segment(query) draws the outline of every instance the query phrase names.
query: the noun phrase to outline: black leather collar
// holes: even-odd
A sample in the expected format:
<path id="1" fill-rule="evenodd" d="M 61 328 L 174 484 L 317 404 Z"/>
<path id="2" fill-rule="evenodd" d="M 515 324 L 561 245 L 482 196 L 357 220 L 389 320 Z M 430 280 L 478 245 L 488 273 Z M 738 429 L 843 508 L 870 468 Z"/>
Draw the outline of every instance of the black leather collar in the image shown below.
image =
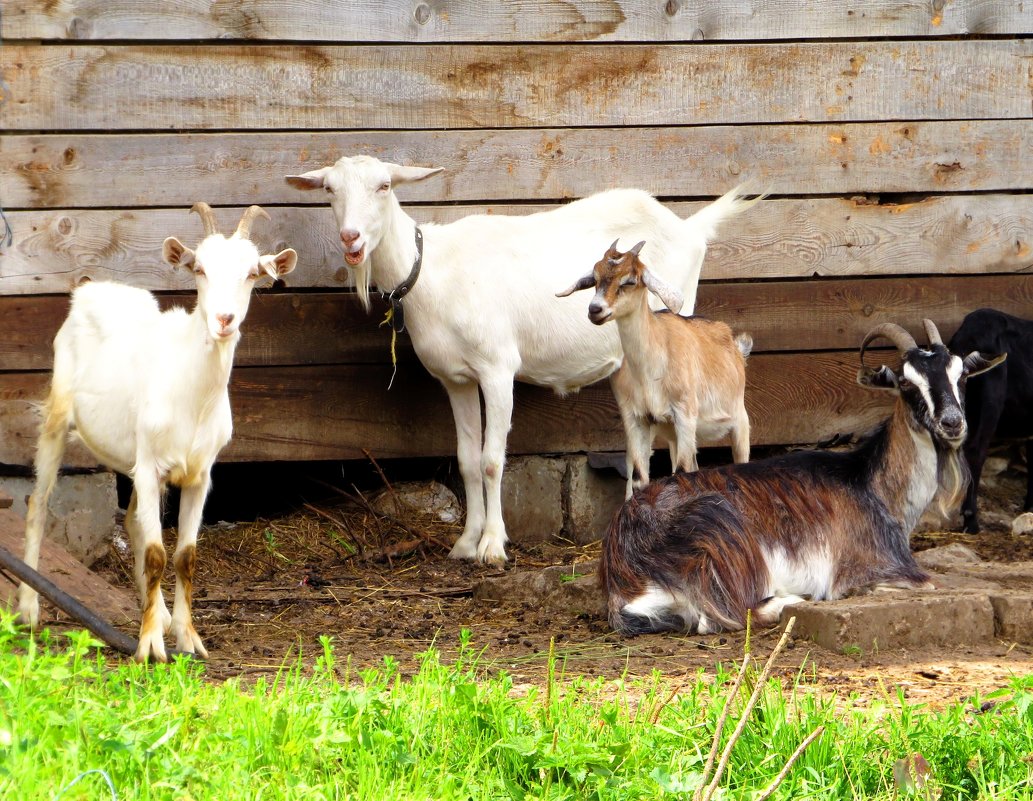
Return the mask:
<path id="1" fill-rule="evenodd" d="M 409 275 L 394 289 L 390 292 L 382 295 L 390 302 L 392 311 L 391 320 L 392 329 L 396 334 L 405 331 L 404 311 L 402 305 L 402 300 L 412 289 L 418 279 L 422 264 L 423 252 L 423 233 L 417 225 L 415 231 L 415 240 L 417 248 L 417 254 Z"/>

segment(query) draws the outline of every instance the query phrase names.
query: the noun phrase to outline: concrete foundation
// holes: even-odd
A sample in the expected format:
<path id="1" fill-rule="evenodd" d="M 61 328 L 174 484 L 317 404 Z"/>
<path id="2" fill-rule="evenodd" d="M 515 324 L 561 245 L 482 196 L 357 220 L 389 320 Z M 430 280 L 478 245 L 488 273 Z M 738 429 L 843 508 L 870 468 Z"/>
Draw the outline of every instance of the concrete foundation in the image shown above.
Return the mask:
<path id="1" fill-rule="evenodd" d="M 45 536 L 48 540 L 64 546 L 69 553 L 89 567 L 106 552 L 114 529 L 117 506 L 116 480 L 112 472 L 61 475 L 50 500 L 50 510 Z M 20 476 L 0 476 L 0 489 L 13 498 L 12 510 L 22 518 L 26 515 L 28 498 L 34 486 L 34 479 Z"/>
<path id="2" fill-rule="evenodd" d="M 566 456 L 518 456 L 507 460 L 502 486 L 503 514 L 510 540 L 520 543 L 535 543 L 547 541 L 562 541 L 583 544 L 599 540 L 606 529 L 613 514 L 624 500 L 624 480 L 611 471 L 598 471 L 590 467 L 584 455 Z"/>

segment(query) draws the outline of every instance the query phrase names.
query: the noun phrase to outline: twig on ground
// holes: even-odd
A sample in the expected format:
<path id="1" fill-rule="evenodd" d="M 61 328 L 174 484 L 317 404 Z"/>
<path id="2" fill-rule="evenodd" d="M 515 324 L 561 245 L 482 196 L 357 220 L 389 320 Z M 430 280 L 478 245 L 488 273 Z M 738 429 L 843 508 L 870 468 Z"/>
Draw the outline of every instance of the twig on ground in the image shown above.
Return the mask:
<path id="1" fill-rule="evenodd" d="M 742 711 L 737 725 L 723 751 L 720 760 L 712 778 L 709 783 L 699 789 L 694 796 L 694 801 L 710 801 L 716 790 L 722 775 L 727 766 L 733 748 L 745 727 L 753 710 L 761 695 L 776 659 L 787 642 L 796 620 L 795 616 L 790 618 L 777 644 L 767 660 L 750 697 Z M 749 655 L 747 655 L 739 675 L 744 675 Z M 719 730 L 715 737 L 715 744 L 720 734 Z M 736 690 L 739 681 L 737 676 Z"/>
<path id="2" fill-rule="evenodd" d="M 764 801 L 771 796 L 784 779 L 793 765 L 811 743 L 824 732 L 824 725 L 819 725 L 816 729 L 811 732 L 800 744 L 794 752 L 771 784 L 758 796 L 753 801 Z"/>
<path id="3" fill-rule="evenodd" d="M 362 451 L 366 457 L 370 460 L 377 472 L 386 488 L 393 494 L 394 493 L 394 489 L 376 460 L 368 449 L 363 448 Z"/>
<path id="4" fill-rule="evenodd" d="M 347 527 L 341 519 L 325 510 L 304 501 L 303 507 L 311 511 L 321 517 L 333 523 L 341 530 L 342 536 L 346 536 L 356 550 L 350 554 L 345 554 L 341 556 L 342 562 L 354 557 L 365 558 L 365 547 L 363 543 L 347 534 Z"/>

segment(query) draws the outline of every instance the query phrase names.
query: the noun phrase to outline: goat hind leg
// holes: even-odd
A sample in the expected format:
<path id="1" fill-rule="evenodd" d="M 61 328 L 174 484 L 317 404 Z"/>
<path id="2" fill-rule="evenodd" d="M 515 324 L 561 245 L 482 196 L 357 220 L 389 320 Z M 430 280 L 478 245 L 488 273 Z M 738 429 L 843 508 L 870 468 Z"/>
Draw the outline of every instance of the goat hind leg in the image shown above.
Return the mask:
<path id="1" fill-rule="evenodd" d="M 485 515 L 484 494 L 481 470 L 481 421 L 479 387 L 473 382 L 462 384 L 443 382 L 451 403 L 457 434 L 457 456 L 466 498 L 466 520 L 463 532 L 449 553 L 450 558 L 473 560 L 477 558 L 477 549 L 484 526 Z"/>
<path id="2" fill-rule="evenodd" d="M 731 444 L 734 463 L 745 463 L 749 461 L 750 451 L 750 422 L 744 404 L 740 404 L 733 429 L 731 433 Z"/>
<path id="3" fill-rule="evenodd" d="M 204 502 L 210 485 L 210 475 L 206 473 L 198 483 L 181 489 L 177 545 L 173 559 L 176 575 L 175 595 L 172 616 L 172 632 L 176 637 L 177 649 L 207 658 L 208 654 L 192 622 L 192 589 L 196 559 L 196 542 L 201 521 Z"/>
<path id="4" fill-rule="evenodd" d="M 25 539 L 24 562 L 33 569 L 38 568 L 40 548 L 47 519 L 49 498 L 55 486 L 64 450 L 71 414 L 70 397 L 54 388 L 51 392 L 45 407 L 43 424 L 38 442 L 34 465 L 36 477 L 34 488 L 28 502 Z M 18 618 L 35 629 L 39 621 L 39 601 L 37 592 L 23 582 L 18 589 Z"/>
<path id="5" fill-rule="evenodd" d="M 508 540 L 502 512 L 501 485 L 505 459 L 506 443 L 511 424 L 513 405 L 513 373 L 494 375 L 480 382 L 485 401 L 485 423 L 484 442 L 481 460 L 482 475 L 485 487 L 486 513 L 484 529 L 478 544 L 477 557 L 482 562 L 496 564 L 506 561 L 505 545 Z"/>

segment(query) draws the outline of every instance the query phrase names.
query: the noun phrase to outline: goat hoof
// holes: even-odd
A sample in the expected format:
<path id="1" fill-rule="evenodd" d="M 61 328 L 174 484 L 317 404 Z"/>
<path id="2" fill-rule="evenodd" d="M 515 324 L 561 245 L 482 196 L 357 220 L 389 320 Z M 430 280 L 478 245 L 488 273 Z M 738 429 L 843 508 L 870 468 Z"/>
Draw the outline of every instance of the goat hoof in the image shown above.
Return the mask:
<path id="1" fill-rule="evenodd" d="M 31 600 L 24 600 L 19 601 L 16 621 L 34 630 L 38 628 L 40 613 L 40 609 L 38 596 L 34 596 Z"/>
<path id="2" fill-rule="evenodd" d="M 145 633 L 141 632 L 139 643 L 133 658 L 137 663 L 147 663 L 151 657 L 158 662 L 168 662 L 167 657 L 162 636 L 160 633 Z"/>
<path id="3" fill-rule="evenodd" d="M 192 628 L 177 635 L 177 650 L 190 654 L 202 659 L 208 659 L 209 655 L 200 638 L 196 631 Z"/>
<path id="4" fill-rule="evenodd" d="M 449 558 L 457 560 L 468 560 L 472 561 L 477 559 L 477 550 L 476 546 L 467 545 L 461 538 L 454 546 L 449 553 Z"/>
<path id="5" fill-rule="evenodd" d="M 483 538 L 481 544 L 478 548 L 477 558 L 480 562 L 491 565 L 503 565 L 507 560 L 504 545 L 505 539 L 502 543 L 498 543 L 490 541 L 486 543 Z"/>

